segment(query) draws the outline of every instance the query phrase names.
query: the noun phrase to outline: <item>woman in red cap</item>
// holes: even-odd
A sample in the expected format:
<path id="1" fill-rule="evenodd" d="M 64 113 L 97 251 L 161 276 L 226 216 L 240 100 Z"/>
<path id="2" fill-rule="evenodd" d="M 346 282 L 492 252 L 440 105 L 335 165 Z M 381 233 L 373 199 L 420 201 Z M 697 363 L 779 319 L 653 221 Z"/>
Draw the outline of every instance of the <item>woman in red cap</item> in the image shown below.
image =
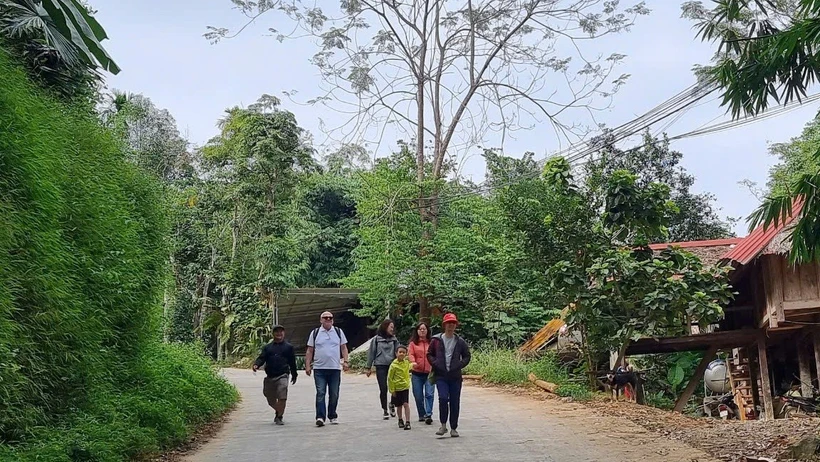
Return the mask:
<path id="1" fill-rule="evenodd" d="M 462 338 L 455 333 L 458 322 L 456 315 L 452 313 L 446 313 L 443 319 L 443 326 L 444 332 L 433 337 L 427 355 L 433 370 L 439 397 L 439 417 L 441 426 L 435 435 L 442 436 L 447 433 L 447 422 L 449 417 L 451 437 L 459 437 L 457 430 L 462 386 L 462 369 L 469 364 L 471 357 L 468 345 Z"/>

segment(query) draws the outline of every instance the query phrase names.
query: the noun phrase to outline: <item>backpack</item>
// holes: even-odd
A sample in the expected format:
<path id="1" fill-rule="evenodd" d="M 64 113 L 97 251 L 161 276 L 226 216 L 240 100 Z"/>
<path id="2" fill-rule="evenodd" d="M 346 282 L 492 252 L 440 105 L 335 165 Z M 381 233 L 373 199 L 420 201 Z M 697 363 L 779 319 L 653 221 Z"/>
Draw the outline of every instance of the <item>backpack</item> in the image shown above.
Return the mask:
<path id="1" fill-rule="evenodd" d="M 315 349 L 315 344 L 317 336 L 318 336 L 319 329 L 318 327 L 313 330 L 311 334 L 313 342 L 314 342 L 314 347 Z M 341 331 L 339 327 L 334 326 L 334 329 L 341 342 L 342 336 Z"/>
<path id="2" fill-rule="evenodd" d="M 318 336 L 319 329 L 318 327 L 313 330 L 311 334 L 314 345 L 313 349 L 315 349 L 316 341 L 317 336 Z M 342 337 L 341 328 L 334 326 L 334 329 L 341 343 Z M 340 347 L 340 357 L 342 356 L 341 353 L 341 344 Z"/>

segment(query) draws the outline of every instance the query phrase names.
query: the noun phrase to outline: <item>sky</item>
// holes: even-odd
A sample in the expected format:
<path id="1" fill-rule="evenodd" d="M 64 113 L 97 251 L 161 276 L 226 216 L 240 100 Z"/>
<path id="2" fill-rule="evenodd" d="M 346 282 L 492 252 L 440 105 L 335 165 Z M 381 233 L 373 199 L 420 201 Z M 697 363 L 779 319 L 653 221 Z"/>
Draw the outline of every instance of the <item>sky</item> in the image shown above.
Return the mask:
<path id="1" fill-rule="evenodd" d="M 116 0 L 94 0 L 92 4 L 109 37 L 104 46 L 122 69 L 118 75 L 107 77 L 107 87 L 145 95 L 158 107 L 168 109 L 175 118 L 182 133 L 195 145 L 201 145 L 218 133 L 216 123 L 228 107 L 252 105 L 262 93 L 283 97 L 284 108 L 293 112 L 301 126 L 321 139 L 320 119 L 332 121 L 335 116 L 327 108 L 294 104 L 284 99 L 282 91 L 298 91 L 297 98 L 307 99 L 316 92 L 320 81 L 317 70 L 307 61 L 317 49 L 308 40 L 280 43 L 266 33 L 269 26 L 282 27 L 275 17 L 263 17 L 237 37 L 212 46 L 203 36 L 208 25 L 234 29 L 243 24 L 244 17 L 234 9 L 231 0 L 141 0 L 135 3 Z M 627 83 L 616 95 L 611 107 L 597 116 L 608 125 L 616 126 L 639 116 L 694 83 L 693 65 L 709 63 L 714 46 L 697 40 L 691 22 L 680 18 L 680 3 L 673 0 L 648 0 L 651 15 L 639 19 L 629 32 L 607 37 L 595 43 L 595 48 L 607 54 L 615 52 L 627 55 L 618 72 L 631 74 Z M 776 159 L 768 154 L 769 144 L 787 141 L 800 133 L 803 127 L 817 112 L 820 106 L 814 103 L 776 117 L 732 130 L 711 135 L 674 141 L 671 146 L 684 154 L 682 164 L 696 179 L 694 191 L 713 193 L 720 216 L 745 217 L 758 205 L 758 199 L 739 181 L 750 180 L 763 185 Z M 555 134 L 545 125 L 519 133 L 504 145 L 506 155 L 520 156 L 524 151 L 534 151 L 538 160 L 559 147 Z M 692 109 L 666 131 L 671 136 L 728 119 L 716 100 Z M 462 174 L 479 183 L 484 177 L 484 166 L 480 155 L 470 155 L 462 166 Z M 747 227 L 743 219 L 734 229 L 739 236 L 747 235 Z M 325 0 L 328 10 L 339 4 L 337 0 Z"/>

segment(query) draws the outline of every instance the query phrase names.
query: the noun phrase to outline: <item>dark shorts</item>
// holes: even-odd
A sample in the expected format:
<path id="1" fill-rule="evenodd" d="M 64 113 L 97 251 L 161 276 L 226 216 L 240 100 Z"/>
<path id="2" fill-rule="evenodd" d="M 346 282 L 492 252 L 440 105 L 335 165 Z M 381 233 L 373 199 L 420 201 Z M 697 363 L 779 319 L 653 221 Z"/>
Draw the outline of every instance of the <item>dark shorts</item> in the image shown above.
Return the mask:
<path id="1" fill-rule="evenodd" d="M 391 403 L 397 407 L 409 403 L 409 396 L 410 390 L 402 390 L 394 392 L 391 398 Z"/>
<path id="2" fill-rule="evenodd" d="M 263 393 L 270 405 L 271 405 L 277 400 L 286 400 L 288 391 L 289 377 L 288 373 L 277 377 L 272 378 L 268 377 L 264 378 L 263 387 Z"/>

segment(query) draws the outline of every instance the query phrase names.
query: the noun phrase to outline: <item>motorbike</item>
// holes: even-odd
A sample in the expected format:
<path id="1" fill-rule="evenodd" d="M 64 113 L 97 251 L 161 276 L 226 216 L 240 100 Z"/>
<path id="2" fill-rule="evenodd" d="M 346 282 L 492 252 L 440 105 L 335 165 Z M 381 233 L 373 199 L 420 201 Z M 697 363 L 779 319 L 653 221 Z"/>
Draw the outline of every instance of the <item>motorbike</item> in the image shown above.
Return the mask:
<path id="1" fill-rule="evenodd" d="M 779 398 L 783 404 L 781 414 L 787 418 L 800 414 L 812 416 L 817 416 L 818 402 L 817 398 L 807 398 L 800 396 L 786 395 Z"/>
<path id="2" fill-rule="evenodd" d="M 708 397 L 704 399 L 703 409 L 705 414 L 710 417 L 719 417 L 724 420 L 735 419 L 739 419 L 739 410 L 734 400 L 734 393 L 728 393 L 726 394 L 714 397 Z"/>

